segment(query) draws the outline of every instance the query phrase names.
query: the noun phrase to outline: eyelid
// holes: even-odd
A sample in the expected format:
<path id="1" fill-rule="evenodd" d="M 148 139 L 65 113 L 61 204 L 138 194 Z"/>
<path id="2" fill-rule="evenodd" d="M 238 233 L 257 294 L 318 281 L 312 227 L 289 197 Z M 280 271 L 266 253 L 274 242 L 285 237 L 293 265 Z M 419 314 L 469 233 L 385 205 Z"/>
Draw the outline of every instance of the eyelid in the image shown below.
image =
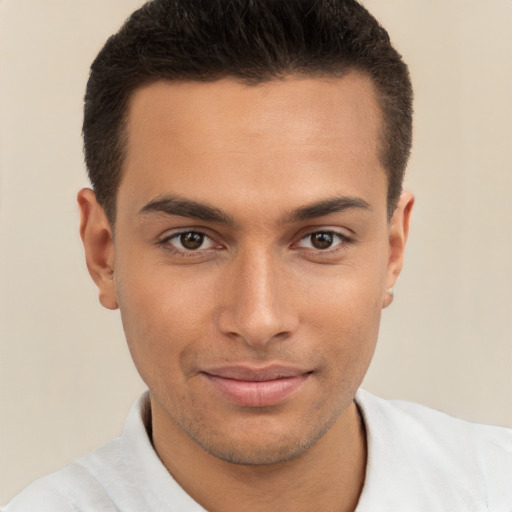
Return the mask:
<path id="1" fill-rule="evenodd" d="M 178 227 L 172 228 L 167 229 L 160 234 L 157 238 L 157 242 L 161 243 L 169 240 L 180 235 L 190 233 L 196 233 L 200 234 L 209 239 L 215 240 L 216 236 L 210 232 L 212 231 L 204 227 L 187 226 L 183 227 L 182 226 Z"/>

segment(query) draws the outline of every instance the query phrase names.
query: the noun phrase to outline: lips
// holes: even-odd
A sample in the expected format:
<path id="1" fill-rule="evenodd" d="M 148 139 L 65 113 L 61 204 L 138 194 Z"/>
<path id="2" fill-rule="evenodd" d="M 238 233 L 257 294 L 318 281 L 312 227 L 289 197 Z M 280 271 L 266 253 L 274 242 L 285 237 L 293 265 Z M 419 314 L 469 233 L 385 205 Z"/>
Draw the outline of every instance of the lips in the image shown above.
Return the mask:
<path id="1" fill-rule="evenodd" d="M 310 377 L 312 372 L 294 368 L 274 365 L 262 368 L 254 368 L 242 366 L 235 366 L 212 369 L 201 373 L 214 388 L 218 392 L 227 400 L 237 405 L 249 407 L 261 407 L 275 405 L 286 401 L 300 389 Z"/>

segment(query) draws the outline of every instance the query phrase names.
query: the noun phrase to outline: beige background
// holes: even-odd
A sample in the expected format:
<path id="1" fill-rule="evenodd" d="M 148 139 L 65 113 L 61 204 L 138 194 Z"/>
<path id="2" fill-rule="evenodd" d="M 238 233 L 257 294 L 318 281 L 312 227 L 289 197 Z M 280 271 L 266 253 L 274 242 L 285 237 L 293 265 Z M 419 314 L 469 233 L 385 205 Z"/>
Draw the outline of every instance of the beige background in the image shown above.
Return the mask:
<path id="1" fill-rule="evenodd" d="M 130 405 L 143 388 L 125 348 L 118 314 L 101 309 L 85 268 L 77 230 L 76 190 L 86 184 L 81 152 L 81 102 L 90 62 L 105 39 L 141 1 L 133 0 L 0 0 L 0 503 L 38 476 L 57 468 L 118 434 Z M 512 30 L 512 0 L 366 0 L 366 4 L 391 32 L 392 39 L 410 64 L 416 89 L 415 151 L 409 169 L 408 187 L 416 193 L 417 201 L 406 267 L 397 287 L 395 304 L 385 312 L 379 347 L 365 387 L 383 396 L 415 400 L 466 419 L 512 426 L 512 363 L 511 330 L 512 296 Z"/>

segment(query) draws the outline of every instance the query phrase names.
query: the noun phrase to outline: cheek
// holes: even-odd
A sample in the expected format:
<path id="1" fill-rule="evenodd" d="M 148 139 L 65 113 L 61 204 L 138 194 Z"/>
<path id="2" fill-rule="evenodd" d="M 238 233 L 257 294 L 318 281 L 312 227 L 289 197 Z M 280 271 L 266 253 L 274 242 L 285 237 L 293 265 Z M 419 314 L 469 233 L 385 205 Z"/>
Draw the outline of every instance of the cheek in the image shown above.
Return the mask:
<path id="1" fill-rule="evenodd" d="M 212 301 L 208 298 L 207 290 L 208 286 L 199 278 L 190 275 L 188 279 L 176 279 L 169 270 L 154 265 L 146 267 L 142 264 L 129 267 L 135 268 L 135 272 L 128 272 L 128 262 L 123 262 L 116 277 L 116 290 L 126 337 L 131 354 L 139 372 L 144 380 L 154 374 L 168 374 L 172 371 L 175 377 L 179 369 L 179 360 L 196 341 L 206 338 L 211 322 L 206 321 Z"/>
<path id="2" fill-rule="evenodd" d="M 316 339 L 318 340 L 318 333 L 321 332 L 321 339 L 316 343 L 322 346 L 322 356 L 325 363 L 325 371 L 320 373 L 318 377 L 323 383 L 324 389 L 329 390 L 325 402 L 345 403 L 347 396 L 352 397 L 361 384 L 371 362 L 377 342 L 380 316 L 380 307 L 369 308 L 364 312 L 357 308 L 357 304 L 349 304 L 346 309 L 333 311 L 328 321 L 318 328 Z"/>
<path id="3" fill-rule="evenodd" d="M 314 286 L 311 282 L 307 292 L 303 293 L 303 324 L 308 332 L 306 337 L 321 338 L 324 350 L 328 350 L 327 363 L 340 379 L 362 379 L 371 360 L 377 340 L 382 308 L 382 293 L 385 283 L 385 264 L 371 265 L 356 264 L 334 270 L 328 278 L 317 279 Z"/>
<path id="4" fill-rule="evenodd" d="M 370 329 L 379 323 L 382 299 L 386 278 L 386 263 L 384 258 L 376 257 L 370 260 L 360 257 L 345 264 L 333 267 L 325 267 L 314 273 L 302 272 L 299 278 L 300 285 L 296 291 L 302 308 L 309 313 L 308 321 L 314 324 L 338 326 L 341 330 L 363 330 L 366 324 Z"/>
<path id="5" fill-rule="evenodd" d="M 320 333 L 324 342 L 336 356 L 332 357 L 331 361 L 343 361 L 347 367 L 359 360 L 366 361 L 371 357 L 377 340 L 381 313 L 380 296 L 370 295 L 357 295 L 345 293 L 342 299 L 338 299 L 335 304 L 317 301 L 312 309 L 307 327 L 313 332 Z"/>

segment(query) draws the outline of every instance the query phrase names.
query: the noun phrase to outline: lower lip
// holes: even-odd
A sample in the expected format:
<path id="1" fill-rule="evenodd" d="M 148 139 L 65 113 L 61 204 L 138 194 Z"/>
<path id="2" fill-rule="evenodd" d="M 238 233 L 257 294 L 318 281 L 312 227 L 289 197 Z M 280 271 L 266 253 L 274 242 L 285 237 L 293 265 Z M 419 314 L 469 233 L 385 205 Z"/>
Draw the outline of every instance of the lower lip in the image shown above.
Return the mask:
<path id="1" fill-rule="evenodd" d="M 238 405 L 250 407 L 261 407 L 279 404 L 287 399 L 297 391 L 303 385 L 311 374 L 306 374 L 267 381 L 245 381 L 225 378 L 208 374 L 202 374 L 207 377 L 210 383 L 228 400 Z"/>

